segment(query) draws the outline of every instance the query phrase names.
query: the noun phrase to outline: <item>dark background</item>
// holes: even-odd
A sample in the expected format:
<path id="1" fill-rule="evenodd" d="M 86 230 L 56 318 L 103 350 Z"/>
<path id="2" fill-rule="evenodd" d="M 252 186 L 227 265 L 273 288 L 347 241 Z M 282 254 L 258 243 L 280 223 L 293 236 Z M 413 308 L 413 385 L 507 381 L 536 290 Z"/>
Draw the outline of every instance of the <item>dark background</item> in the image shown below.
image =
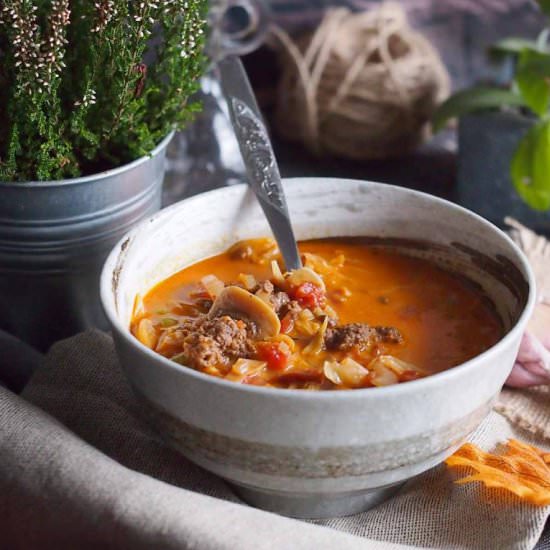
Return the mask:
<path id="1" fill-rule="evenodd" d="M 412 24 L 426 35 L 438 50 L 451 76 L 453 89 L 460 89 L 479 82 L 502 77 L 502 66 L 489 63 L 487 53 L 488 47 L 498 40 L 510 36 L 536 37 L 545 22 L 534 1 L 524 0 L 405 0 L 400 3 L 406 9 Z M 411 155 L 385 161 L 353 161 L 325 156 L 314 157 L 299 145 L 284 142 L 272 131 L 274 145 L 283 177 L 304 176 L 331 176 L 375 180 L 419 189 L 453 200 L 456 171 L 456 136 L 452 129 L 437 136 Z M 315 28 L 327 8 L 345 6 L 355 10 L 368 8 L 380 3 L 376 0 L 270 0 L 273 22 L 295 36 Z M 269 123 L 274 103 L 279 73 L 277 54 L 267 46 L 243 58 L 263 111 Z"/>

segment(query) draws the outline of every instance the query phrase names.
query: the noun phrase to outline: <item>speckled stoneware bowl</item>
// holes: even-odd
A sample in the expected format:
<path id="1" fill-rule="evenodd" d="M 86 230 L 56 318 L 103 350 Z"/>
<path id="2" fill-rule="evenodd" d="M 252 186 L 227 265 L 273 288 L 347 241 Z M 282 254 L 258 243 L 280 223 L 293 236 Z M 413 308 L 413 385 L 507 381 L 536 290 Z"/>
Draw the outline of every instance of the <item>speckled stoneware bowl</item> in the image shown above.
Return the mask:
<path id="1" fill-rule="evenodd" d="M 476 281 L 494 303 L 506 329 L 506 335 L 497 345 L 463 365 L 421 380 L 388 387 L 332 392 L 273 389 L 241 385 L 211 377 L 171 362 L 146 348 L 131 335 L 129 326 L 136 295 L 146 293 L 152 286 L 191 263 L 220 252 L 239 239 L 268 235 L 268 227 L 254 198 L 245 186 L 229 187 L 191 198 L 164 210 L 129 233 L 112 252 L 105 265 L 101 283 L 101 298 L 112 328 L 120 361 L 149 419 L 163 437 L 194 462 L 228 480 L 242 498 L 252 504 L 290 516 L 314 518 L 352 514 L 364 510 L 390 495 L 399 483 L 436 465 L 453 452 L 484 419 L 511 369 L 535 298 L 533 276 L 523 255 L 505 235 L 483 219 L 446 201 L 413 191 L 382 184 L 334 179 L 295 179 L 284 182 L 291 214 L 298 239 L 340 236 L 368 236 L 387 239 L 385 243 L 413 255 L 429 258 Z"/>

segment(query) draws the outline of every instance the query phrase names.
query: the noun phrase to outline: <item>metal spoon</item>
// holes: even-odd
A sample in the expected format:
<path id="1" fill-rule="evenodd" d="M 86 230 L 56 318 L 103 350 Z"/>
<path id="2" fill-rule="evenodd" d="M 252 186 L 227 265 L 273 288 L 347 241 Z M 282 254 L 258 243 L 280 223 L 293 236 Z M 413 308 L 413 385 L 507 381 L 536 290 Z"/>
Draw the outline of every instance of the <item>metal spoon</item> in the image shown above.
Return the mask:
<path id="1" fill-rule="evenodd" d="M 249 185 L 257 197 L 274 235 L 285 264 L 287 271 L 301 268 L 302 265 L 290 219 L 278 167 L 265 125 L 256 102 L 247 74 L 239 58 L 231 56 L 219 61 L 217 68 L 223 93 L 227 101 L 230 117 L 237 139 L 247 173 Z"/>

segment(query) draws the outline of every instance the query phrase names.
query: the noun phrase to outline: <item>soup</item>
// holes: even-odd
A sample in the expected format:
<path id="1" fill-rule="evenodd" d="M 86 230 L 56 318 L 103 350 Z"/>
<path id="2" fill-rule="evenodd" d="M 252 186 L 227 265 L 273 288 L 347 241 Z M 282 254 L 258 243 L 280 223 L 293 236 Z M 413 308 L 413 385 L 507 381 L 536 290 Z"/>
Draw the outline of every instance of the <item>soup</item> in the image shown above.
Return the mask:
<path id="1" fill-rule="evenodd" d="M 158 285 L 137 302 L 131 326 L 132 333 L 145 345 L 162 355 L 188 368 L 238 383 L 281 388 L 323 390 L 355 389 L 403 383 L 456 366 L 488 349 L 503 336 L 502 325 L 488 300 L 472 283 L 425 260 L 408 256 L 387 247 L 371 246 L 361 238 L 339 238 L 300 242 L 299 247 L 305 268 L 288 273 L 281 272 L 282 260 L 272 239 L 241 241 L 222 254 L 203 260 L 180 271 Z"/>

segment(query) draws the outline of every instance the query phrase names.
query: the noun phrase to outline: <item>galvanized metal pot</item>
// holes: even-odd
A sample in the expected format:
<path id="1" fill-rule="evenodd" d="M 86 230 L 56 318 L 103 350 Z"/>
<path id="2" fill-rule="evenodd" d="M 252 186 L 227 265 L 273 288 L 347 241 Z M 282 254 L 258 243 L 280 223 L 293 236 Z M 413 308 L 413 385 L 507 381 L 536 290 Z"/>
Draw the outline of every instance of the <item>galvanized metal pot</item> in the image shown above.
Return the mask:
<path id="1" fill-rule="evenodd" d="M 160 209 L 166 149 L 174 134 L 170 134 L 149 155 L 119 168 L 85 177 L 58 181 L 18 183 L 0 182 L 0 312 L 0 328 L 44 351 L 55 341 L 90 327 L 107 327 L 99 299 L 99 273 L 110 248 L 135 224 Z"/>

